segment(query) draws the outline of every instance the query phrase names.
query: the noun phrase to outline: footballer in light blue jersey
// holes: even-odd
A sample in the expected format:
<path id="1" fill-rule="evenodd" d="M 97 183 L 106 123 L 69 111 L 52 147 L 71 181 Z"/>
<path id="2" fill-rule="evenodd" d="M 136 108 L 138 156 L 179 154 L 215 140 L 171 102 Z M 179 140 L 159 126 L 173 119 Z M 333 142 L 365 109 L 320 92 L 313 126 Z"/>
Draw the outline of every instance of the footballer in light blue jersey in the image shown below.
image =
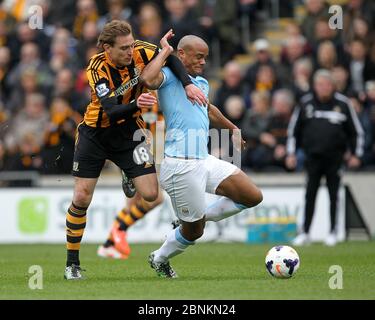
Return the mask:
<path id="1" fill-rule="evenodd" d="M 208 154 L 207 147 L 209 123 L 214 127 L 232 130 L 238 129 L 235 125 L 222 115 L 218 108 L 210 104 L 209 106 L 193 104 L 187 99 L 182 85 L 175 77 L 168 68 L 162 66 L 173 49 L 168 45 L 168 36 L 161 40 L 162 50 L 143 71 L 140 77 L 142 82 L 150 89 L 158 89 L 160 104 L 166 121 L 167 131 L 165 152 L 166 156 L 161 165 L 160 174 L 160 183 L 163 188 L 170 196 L 173 208 L 181 226 L 169 232 L 163 244 L 149 255 L 149 261 L 150 265 L 160 277 L 171 278 L 176 278 L 177 274 L 171 266 L 169 260 L 177 255 L 182 253 L 203 235 L 206 222 L 212 221 L 216 222 L 238 213 L 247 208 L 253 207 L 262 201 L 262 195 L 260 191 L 251 181 L 246 174 L 234 165 Z M 203 72 L 209 50 L 207 43 L 202 39 L 193 35 L 187 35 L 180 40 L 177 49 L 179 58 L 188 73 L 193 84 L 201 88 L 207 99 L 209 88 L 207 81 L 200 76 Z M 208 204 L 205 197 L 206 192 L 222 196 L 213 203 Z M 242 148 L 244 143 L 240 136 L 232 135 Z"/>
<path id="2" fill-rule="evenodd" d="M 208 157 L 208 150 L 207 146 L 208 142 L 209 124 L 209 120 L 207 107 L 196 103 L 193 105 L 188 99 L 184 87 L 168 67 L 163 67 L 162 71 L 164 79 L 158 90 L 160 105 L 164 115 L 166 126 L 165 149 L 165 155 L 171 157 L 177 157 L 199 159 L 204 159 Z M 208 81 L 201 76 L 191 77 L 192 83 L 201 89 L 208 99 L 209 87 Z"/>

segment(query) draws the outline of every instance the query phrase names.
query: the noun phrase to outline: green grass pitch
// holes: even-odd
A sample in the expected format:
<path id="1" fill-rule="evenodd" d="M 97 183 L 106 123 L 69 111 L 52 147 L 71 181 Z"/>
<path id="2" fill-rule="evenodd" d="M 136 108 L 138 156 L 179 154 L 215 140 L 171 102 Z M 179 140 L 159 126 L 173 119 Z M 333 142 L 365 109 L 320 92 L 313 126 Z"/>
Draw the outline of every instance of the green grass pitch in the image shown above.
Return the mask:
<path id="1" fill-rule="evenodd" d="M 375 299 L 375 242 L 347 242 L 332 248 L 317 244 L 297 249 L 301 260 L 300 268 L 293 278 L 285 280 L 272 278 L 266 270 L 264 264 L 265 254 L 272 245 L 250 245 L 242 243 L 200 243 L 190 248 L 183 254 L 173 259 L 172 264 L 179 276 L 178 280 L 158 278 L 147 262 L 148 253 L 157 248 L 158 244 L 133 244 L 131 257 L 124 261 L 103 259 L 96 256 L 97 245 L 82 244 L 81 252 L 81 266 L 86 269 L 84 281 L 67 281 L 62 278 L 65 264 L 65 245 L 0 245 L 0 299 L 132 299 L 136 300 L 149 299 L 266 299 Z M 28 271 L 31 265 L 40 265 L 43 269 L 43 290 L 31 290 L 28 285 L 31 275 Z M 334 290 L 329 288 L 329 278 L 335 275 L 328 272 L 331 265 L 340 265 L 343 271 L 343 288 Z"/>

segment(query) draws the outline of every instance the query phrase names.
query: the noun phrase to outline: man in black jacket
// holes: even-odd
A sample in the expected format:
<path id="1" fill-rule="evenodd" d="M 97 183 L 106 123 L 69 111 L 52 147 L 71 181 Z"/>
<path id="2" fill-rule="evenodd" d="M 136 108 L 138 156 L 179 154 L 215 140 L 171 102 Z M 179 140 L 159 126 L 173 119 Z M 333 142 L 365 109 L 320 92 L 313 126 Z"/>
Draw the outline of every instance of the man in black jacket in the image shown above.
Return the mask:
<path id="1" fill-rule="evenodd" d="M 350 149 L 351 153 L 347 163 L 349 168 L 357 168 L 361 163 L 360 158 L 363 153 L 363 131 L 355 112 L 348 98 L 336 91 L 331 73 L 326 70 L 318 70 L 314 76 L 314 91 L 302 97 L 299 107 L 295 110 L 290 122 L 288 132 L 286 165 L 290 170 L 296 167 L 295 153 L 297 148 L 302 148 L 306 155 L 306 166 L 308 177 L 306 192 L 305 213 L 305 219 L 303 227 L 303 232 L 294 239 L 293 245 L 303 245 L 309 242 L 308 235 L 314 212 L 316 195 L 320 184 L 321 177 L 325 175 L 330 199 L 330 215 L 331 227 L 329 236 L 325 240 L 326 245 L 332 246 L 336 244 L 337 240 L 335 229 L 336 223 L 337 200 L 340 181 L 340 172 L 346 151 Z"/>

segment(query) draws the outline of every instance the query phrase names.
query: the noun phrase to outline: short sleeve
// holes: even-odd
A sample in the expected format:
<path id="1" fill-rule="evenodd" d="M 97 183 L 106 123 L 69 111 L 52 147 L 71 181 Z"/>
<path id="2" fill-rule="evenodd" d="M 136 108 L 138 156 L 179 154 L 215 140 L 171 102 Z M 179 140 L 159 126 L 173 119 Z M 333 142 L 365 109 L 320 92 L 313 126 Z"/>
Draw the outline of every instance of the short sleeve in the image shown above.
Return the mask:
<path id="1" fill-rule="evenodd" d="M 109 79 L 107 74 L 101 70 L 97 69 L 93 69 L 89 67 L 86 72 L 90 87 L 95 93 L 99 99 L 103 99 L 103 98 L 108 96 L 111 92 L 110 86 Z"/>
<path id="2" fill-rule="evenodd" d="M 163 67 L 161 71 L 163 75 L 163 79 L 164 78 L 160 86 L 159 85 L 159 89 L 165 87 L 171 83 L 176 79 L 174 75 L 170 69 L 169 67 Z"/>

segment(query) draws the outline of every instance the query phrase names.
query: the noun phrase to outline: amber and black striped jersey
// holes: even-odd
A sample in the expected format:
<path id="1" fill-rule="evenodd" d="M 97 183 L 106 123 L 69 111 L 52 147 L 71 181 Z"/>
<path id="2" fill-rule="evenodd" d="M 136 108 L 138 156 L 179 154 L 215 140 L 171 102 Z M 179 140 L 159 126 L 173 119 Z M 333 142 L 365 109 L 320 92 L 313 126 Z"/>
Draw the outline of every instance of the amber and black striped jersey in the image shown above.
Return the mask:
<path id="1" fill-rule="evenodd" d="M 84 122 L 89 126 L 99 128 L 105 128 L 112 125 L 108 117 L 101 104 L 102 97 L 117 97 L 117 105 L 128 104 L 137 98 L 142 93 L 148 91 L 146 87 L 139 83 L 139 76 L 144 68 L 158 53 L 158 48 L 154 45 L 143 41 L 137 40 L 134 47 L 133 58 L 131 64 L 120 69 L 113 64 L 108 57 L 107 53 L 103 52 L 95 55 L 90 59 L 86 72 L 91 89 L 91 101 L 86 110 L 84 117 Z M 138 127 L 145 128 L 145 124 L 142 118 L 142 110 L 137 110 L 127 118 L 119 120 L 115 123 L 119 124 L 125 121 L 124 126 L 128 123 L 132 126 L 136 123 Z M 111 107 L 116 108 L 116 104 Z"/>

